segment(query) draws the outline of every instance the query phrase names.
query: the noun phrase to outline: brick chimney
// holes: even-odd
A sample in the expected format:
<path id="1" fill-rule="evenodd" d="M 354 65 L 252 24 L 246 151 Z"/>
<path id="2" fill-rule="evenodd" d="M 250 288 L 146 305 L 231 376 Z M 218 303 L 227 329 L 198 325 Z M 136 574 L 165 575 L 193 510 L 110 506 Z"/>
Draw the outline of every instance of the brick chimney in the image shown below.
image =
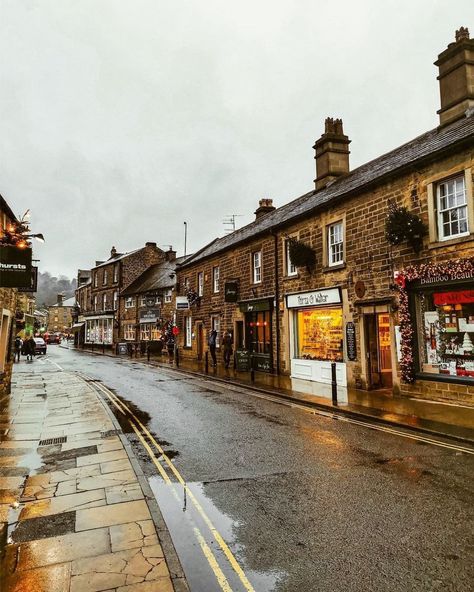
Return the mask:
<path id="1" fill-rule="evenodd" d="M 316 190 L 324 188 L 339 177 L 349 173 L 349 156 L 350 152 L 348 147 L 350 142 L 348 136 L 344 135 L 342 119 L 325 118 L 325 132 L 313 147 L 316 152 L 315 158 L 316 162 L 316 179 L 314 180 Z"/>
<path id="2" fill-rule="evenodd" d="M 172 246 L 170 246 L 169 250 L 165 252 L 165 259 L 170 262 L 176 260 L 176 250 L 175 252 L 172 248 Z"/>
<path id="3" fill-rule="evenodd" d="M 116 250 L 115 246 L 112 246 L 110 254 L 110 258 L 114 258 L 117 254 L 117 250 Z"/>
<path id="4" fill-rule="evenodd" d="M 267 214 L 275 210 L 276 209 L 273 205 L 273 199 L 265 198 L 259 200 L 259 206 L 255 212 L 256 220 L 258 220 Z"/>
<path id="5" fill-rule="evenodd" d="M 435 64 L 439 69 L 438 77 L 440 88 L 441 107 L 437 112 L 440 117 L 440 126 L 445 125 L 464 117 L 474 109 L 474 39 L 470 39 L 468 28 L 461 27 L 455 34 L 455 42 L 450 43 L 447 48 L 440 54 Z"/>
<path id="6" fill-rule="evenodd" d="M 63 303 L 64 295 L 62 294 L 57 294 L 57 304 L 60 308 L 61 307 Z"/>

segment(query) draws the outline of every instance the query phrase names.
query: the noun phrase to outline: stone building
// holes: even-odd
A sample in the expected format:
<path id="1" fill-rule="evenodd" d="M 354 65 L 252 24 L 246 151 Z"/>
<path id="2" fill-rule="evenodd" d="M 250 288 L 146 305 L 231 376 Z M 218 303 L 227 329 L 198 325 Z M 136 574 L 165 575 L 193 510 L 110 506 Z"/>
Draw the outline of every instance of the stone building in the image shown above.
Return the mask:
<path id="1" fill-rule="evenodd" d="M 474 403 L 474 211 L 473 192 L 474 122 L 474 42 L 462 27 L 455 39 L 438 57 L 441 104 L 439 126 L 351 172 L 349 165 L 349 138 L 344 134 L 342 120 L 327 119 L 322 137 L 315 143 L 316 177 L 314 190 L 275 210 L 270 200 L 261 200 L 255 222 L 207 245 L 178 268 L 178 282 L 182 293 L 192 293 L 190 310 L 178 313 L 183 357 L 201 358 L 206 347 L 206 336 L 211 328 L 233 330 L 238 367 L 252 364 L 256 370 L 287 374 L 320 395 L 331 381 L 331 362 L 336 364 L 337 381 L 341 385 L 413 397 Z"/>
<path id="2" fill-rule="evenodd" d="M 176 252 L 171 249 L 165 253 L 165 261 L 151 266 L 126 288 L 120 294 L 120 340 L 140 347 L 140 351 L 144 351 L 148 342 L 160 340 L 166 324 L 174 321 L 175 303 L 176 265 L 185 258 L 176 259 Z"/>
<path id="3" fill-rule="evenodd" d="M 61 332 L 59 333 L 70 334 L 72 330 L 74 310 L 75 311 L 76 300 L 75 296 L 65 299 L 63 294 L 58 294 L 56 303 L 48 307 L 48 317 L 47 332 L 52 333 Z"/>
<path id="4" fill-rule="evenodd" d="M 76 298 L 80 311 L 77 324 L 83 323 L 82 327 L 75 328 L 83 331 L 82 340 L 79 336 L 79 342 L 87 347 L 98 344 L 111 348 L 119 341 L 120 318 L 119 299 L 120 292 L 134 281 L 148 268 L 165 260 L 165 253 L 153 242 L 147 242 L 144 247 L 125 254 L 118 253 L 113 246 L 109 259 L 105 261 L 96 261 L 96 265 L 90 271 L 90 283 L 87 279 L 76 289 Z"/>

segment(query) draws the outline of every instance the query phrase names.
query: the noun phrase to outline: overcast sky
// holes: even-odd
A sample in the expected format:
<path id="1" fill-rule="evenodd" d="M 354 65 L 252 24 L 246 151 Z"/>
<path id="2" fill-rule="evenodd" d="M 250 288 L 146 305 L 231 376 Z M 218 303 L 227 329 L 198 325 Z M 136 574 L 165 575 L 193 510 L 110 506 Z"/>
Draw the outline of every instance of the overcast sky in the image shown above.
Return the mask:
<path id="1" fill-rule="evenodd" d="M 223 217 L 240 213 L 238 226 L 250 222 L 261 197 L 271 197 L 277 207 L 312 189 L 315 172 L 313 143 L 322 133 L 326 116 L 342 117 L 351 145 L 352 169 L 438 125 L 439 92 L 434 59 L 454 38 L 455 29 L 467 25 L 474 37 L 473 0 L 409 0 L 333 1 L 311 0 L 165 0 L 0 0 L 0 147 L 0 192 L 18 215 L 30 207 L 33 231 L 44 233 L 47 243 L 34 248 L 42 270 L 74 277 L 77 268 L 89 268 L 95 260 L 108 258 L 112 244 L 124 252 L 152 241 L 184 251 L 183 222 L 188 221 L 188 254 L 224 232 Z"/>

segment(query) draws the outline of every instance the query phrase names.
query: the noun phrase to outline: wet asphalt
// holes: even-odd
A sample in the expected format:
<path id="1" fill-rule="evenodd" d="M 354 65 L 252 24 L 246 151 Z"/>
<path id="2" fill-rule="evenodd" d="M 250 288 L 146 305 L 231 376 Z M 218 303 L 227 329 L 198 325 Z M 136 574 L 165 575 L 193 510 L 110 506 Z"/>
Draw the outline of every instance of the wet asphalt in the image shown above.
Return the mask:
<path id="1" fill-rule="evenodd" d="M 262 399 L 243 389 L 122 359 L 96 356 L 50 345 L 47 358 L 66 370 L 75 371 L 100 381 L 131 406 L 141 421 L 156 437 L 239 562 L 254 589 L 259 592 L 397 591 L 466 591 L 474 589 L 473 534 L 474 456 L 332 419 Z M 182 490 L 172 496 L 134 433 L 127 428 L 127 419 L 116 414 L 133 447 L 157 499 L 185 571 L 192 592 L 210 592 L 221 590 L 192 533 L 200 518 Z M 246 590 L 225 563 L 211 535 L 207 541 L 221 563 L 231 591 Z"/>

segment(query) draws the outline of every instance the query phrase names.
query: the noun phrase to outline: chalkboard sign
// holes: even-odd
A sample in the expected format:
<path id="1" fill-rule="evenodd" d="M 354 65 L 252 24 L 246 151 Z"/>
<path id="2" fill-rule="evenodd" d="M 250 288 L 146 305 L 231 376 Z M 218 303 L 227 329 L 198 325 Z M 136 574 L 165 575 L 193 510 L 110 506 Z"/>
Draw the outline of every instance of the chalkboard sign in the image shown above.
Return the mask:
<path id="1" fill-rule="evenodd" d="M 253 354 L 252 359 L 252 365 L 254 369 L 261 372 L 265 372 L 270 373 L 271 371 L 271 366 L 270 355 L 266 354 Z"/>
<path id="2" fill-rule="evenodd" d="M 128 344 L 126 343 L 119 343 L 118 346 L 118 354 L 121 355 L 127 355 L 128 353 Z"/>
<path id="3" fill-rule="evenodd" d="M 250 371 L 251 353 L 247 350 L 236 350 L 235 354 L 236 358 L 236 371 Z"/>
<path id="4" fill-rule="evenodd" d="M 350 361 L 353 361 L 357 359 L 357 350 L 356 341 L 355 326 L 353 322 L 347 322 L 346 325 L 346 340 L 347 356 Z"/>

